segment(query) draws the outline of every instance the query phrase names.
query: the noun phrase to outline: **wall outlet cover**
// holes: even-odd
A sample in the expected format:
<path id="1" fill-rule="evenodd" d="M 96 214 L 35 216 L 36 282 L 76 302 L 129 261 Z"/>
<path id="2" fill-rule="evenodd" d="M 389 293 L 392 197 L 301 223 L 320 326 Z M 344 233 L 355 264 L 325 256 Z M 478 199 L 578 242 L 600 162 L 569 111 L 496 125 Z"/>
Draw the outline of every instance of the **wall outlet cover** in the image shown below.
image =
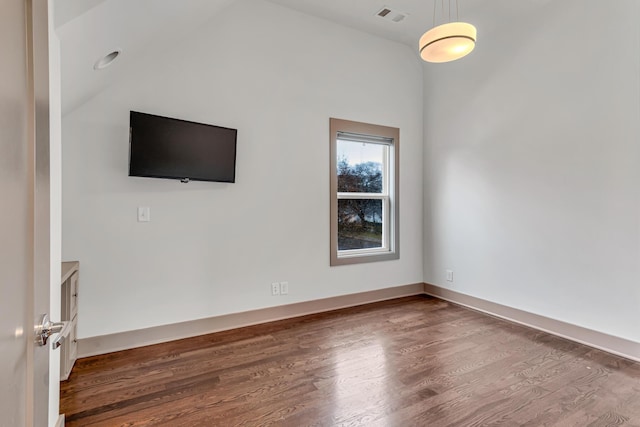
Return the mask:
<path id="1" fill-rule="evenodd" d="M 273 282 L 271 285 L 271 292 L 272 296 L 275 296 L 280 295 L 280 283 L 278 282 Z"/>

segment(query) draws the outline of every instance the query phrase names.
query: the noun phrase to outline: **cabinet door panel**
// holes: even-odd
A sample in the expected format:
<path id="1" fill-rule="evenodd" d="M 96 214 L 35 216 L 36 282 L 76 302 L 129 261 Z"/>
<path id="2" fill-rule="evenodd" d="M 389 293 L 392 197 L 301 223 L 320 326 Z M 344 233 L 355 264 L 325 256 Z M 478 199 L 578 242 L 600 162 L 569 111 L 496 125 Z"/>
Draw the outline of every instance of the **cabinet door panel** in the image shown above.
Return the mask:
<path id="1" fill-rule="evenodd" d="M 69 348 L 69 355 L 68 359 L 69 363 L 68 369 L 70 371 L 77 358 L 77 323 L 74 319 L 74 323 L 69 336 L 68 346 Z"/>
<path id="2" fill-rule="evenodd" d="M 78 272 L 76 272 L 69 278 L 70 284 L 70 289 L 69 302 L 70 306 L 69 319 L 72 320 L 74 319 L 77 313 L 77 307 L 78 285 Z"/>

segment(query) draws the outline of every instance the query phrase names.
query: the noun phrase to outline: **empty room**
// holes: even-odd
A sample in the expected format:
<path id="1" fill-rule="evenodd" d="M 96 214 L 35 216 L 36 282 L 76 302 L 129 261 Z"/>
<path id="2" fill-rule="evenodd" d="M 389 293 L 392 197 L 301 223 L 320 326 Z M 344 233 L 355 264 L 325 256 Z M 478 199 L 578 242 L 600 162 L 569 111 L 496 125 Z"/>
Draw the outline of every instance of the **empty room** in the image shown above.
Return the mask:
<path id="1" fill-rule="evenodd" d="M 2 405 L 9 426 L 483 426 L 640 426 L 640 3 L 636 0 L 136 0 L 11 0 L 13 21 L 24 20 L 2 44 L 25 46 L 3 65 L 3 100 L 17 99 L 13 87 L 22 87 L 24 117 L 5 113 L 3 139 L 23 134 L 23 148 L 2 143 L 3 174 L 25 177 L 20 194 L 13 180 L 5 180 L 6 202 L 26 209 L 3 213 L 6 241 L 27 242 L 3 256 L 3 321 L 11 327 L 2 345 L 4 363 Z M 18 295 L 8 282 L 26 283 Z M 28 332 L 35 316 L 36 345 Z M 18 312 L 16 297 L 29 302 Z M 10 85 L 13 74 L 27 81 Z"/>

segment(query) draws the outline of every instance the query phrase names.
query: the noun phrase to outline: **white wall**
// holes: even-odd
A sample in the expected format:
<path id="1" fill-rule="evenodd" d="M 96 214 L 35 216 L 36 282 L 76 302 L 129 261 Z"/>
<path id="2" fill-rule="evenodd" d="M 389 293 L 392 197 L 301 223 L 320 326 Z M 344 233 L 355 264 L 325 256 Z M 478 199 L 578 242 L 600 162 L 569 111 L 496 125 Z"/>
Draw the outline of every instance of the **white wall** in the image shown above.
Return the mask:
<path id="1" fill-rule="evenodd" d="M 464 293 L 635 341 L 640 341 L 640 110 L 640 3 L 635 0 L 619 0 L 612 2 L 575 0 L 560 2 L 541 2 L 537 13 L 478 29 L 478 47 L 470 56 L 458 62 L 425 67 L 425 281 Z M 445 269 L 454 269 L 454 283 L 445 281 Z"/>
<path id="2" fill-rule="evenodd" d="M 407 47 L 257 0 L 237 1 L 187 39 L 140 59 L 137 71 L 63 118 L 63 258 L 80 260 L 79 334 L 82 338 L 289 303 L 422 282 L 422 116 L 422 71 L 416 53 Z M 401 260 L 354 266 L 329 267 L 329 116 L 399 127 L 401 131 L 401 216 Z M 176 181 L 128 177 L 128 110 L 135 110 L 235 128 L 239 129 L 236 184 L 190 182 L 187 186 Z M 270 282 L 287 280 L 290 284 L 289 296 L 270 297 Z M 151 223 L 136 222 L 137 206 L 151 207 Z"/>

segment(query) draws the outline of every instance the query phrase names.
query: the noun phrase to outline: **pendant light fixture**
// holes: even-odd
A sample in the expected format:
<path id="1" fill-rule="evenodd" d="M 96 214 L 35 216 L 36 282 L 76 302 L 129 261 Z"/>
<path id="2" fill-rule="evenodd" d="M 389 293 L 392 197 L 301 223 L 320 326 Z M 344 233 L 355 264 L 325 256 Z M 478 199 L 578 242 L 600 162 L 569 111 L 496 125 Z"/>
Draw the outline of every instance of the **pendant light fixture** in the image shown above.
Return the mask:
<path id="1" fill-rule="evenodd" d="M 428 62 L 439 63 L 452 61 L 464 57 L 474 49 L 476 40 L 476 29 L 473 25 L 463 22 L 459 22 L 458 0 L 454 0 L 456 11 L 456 21 L 451 23 L 451 4 L 452 0 L 446 0 L 448 5 L 448 22 L 435 27 L 436 15 L 436 5 L 440 1 L 441 5 L 443 18 L 446 18 L 445 9 L 445 0 L 438 0 L 434 0 L 433 23 L 433 28 L 424 33 L 419 42 L 419 52 L 422 59 Z"/>

